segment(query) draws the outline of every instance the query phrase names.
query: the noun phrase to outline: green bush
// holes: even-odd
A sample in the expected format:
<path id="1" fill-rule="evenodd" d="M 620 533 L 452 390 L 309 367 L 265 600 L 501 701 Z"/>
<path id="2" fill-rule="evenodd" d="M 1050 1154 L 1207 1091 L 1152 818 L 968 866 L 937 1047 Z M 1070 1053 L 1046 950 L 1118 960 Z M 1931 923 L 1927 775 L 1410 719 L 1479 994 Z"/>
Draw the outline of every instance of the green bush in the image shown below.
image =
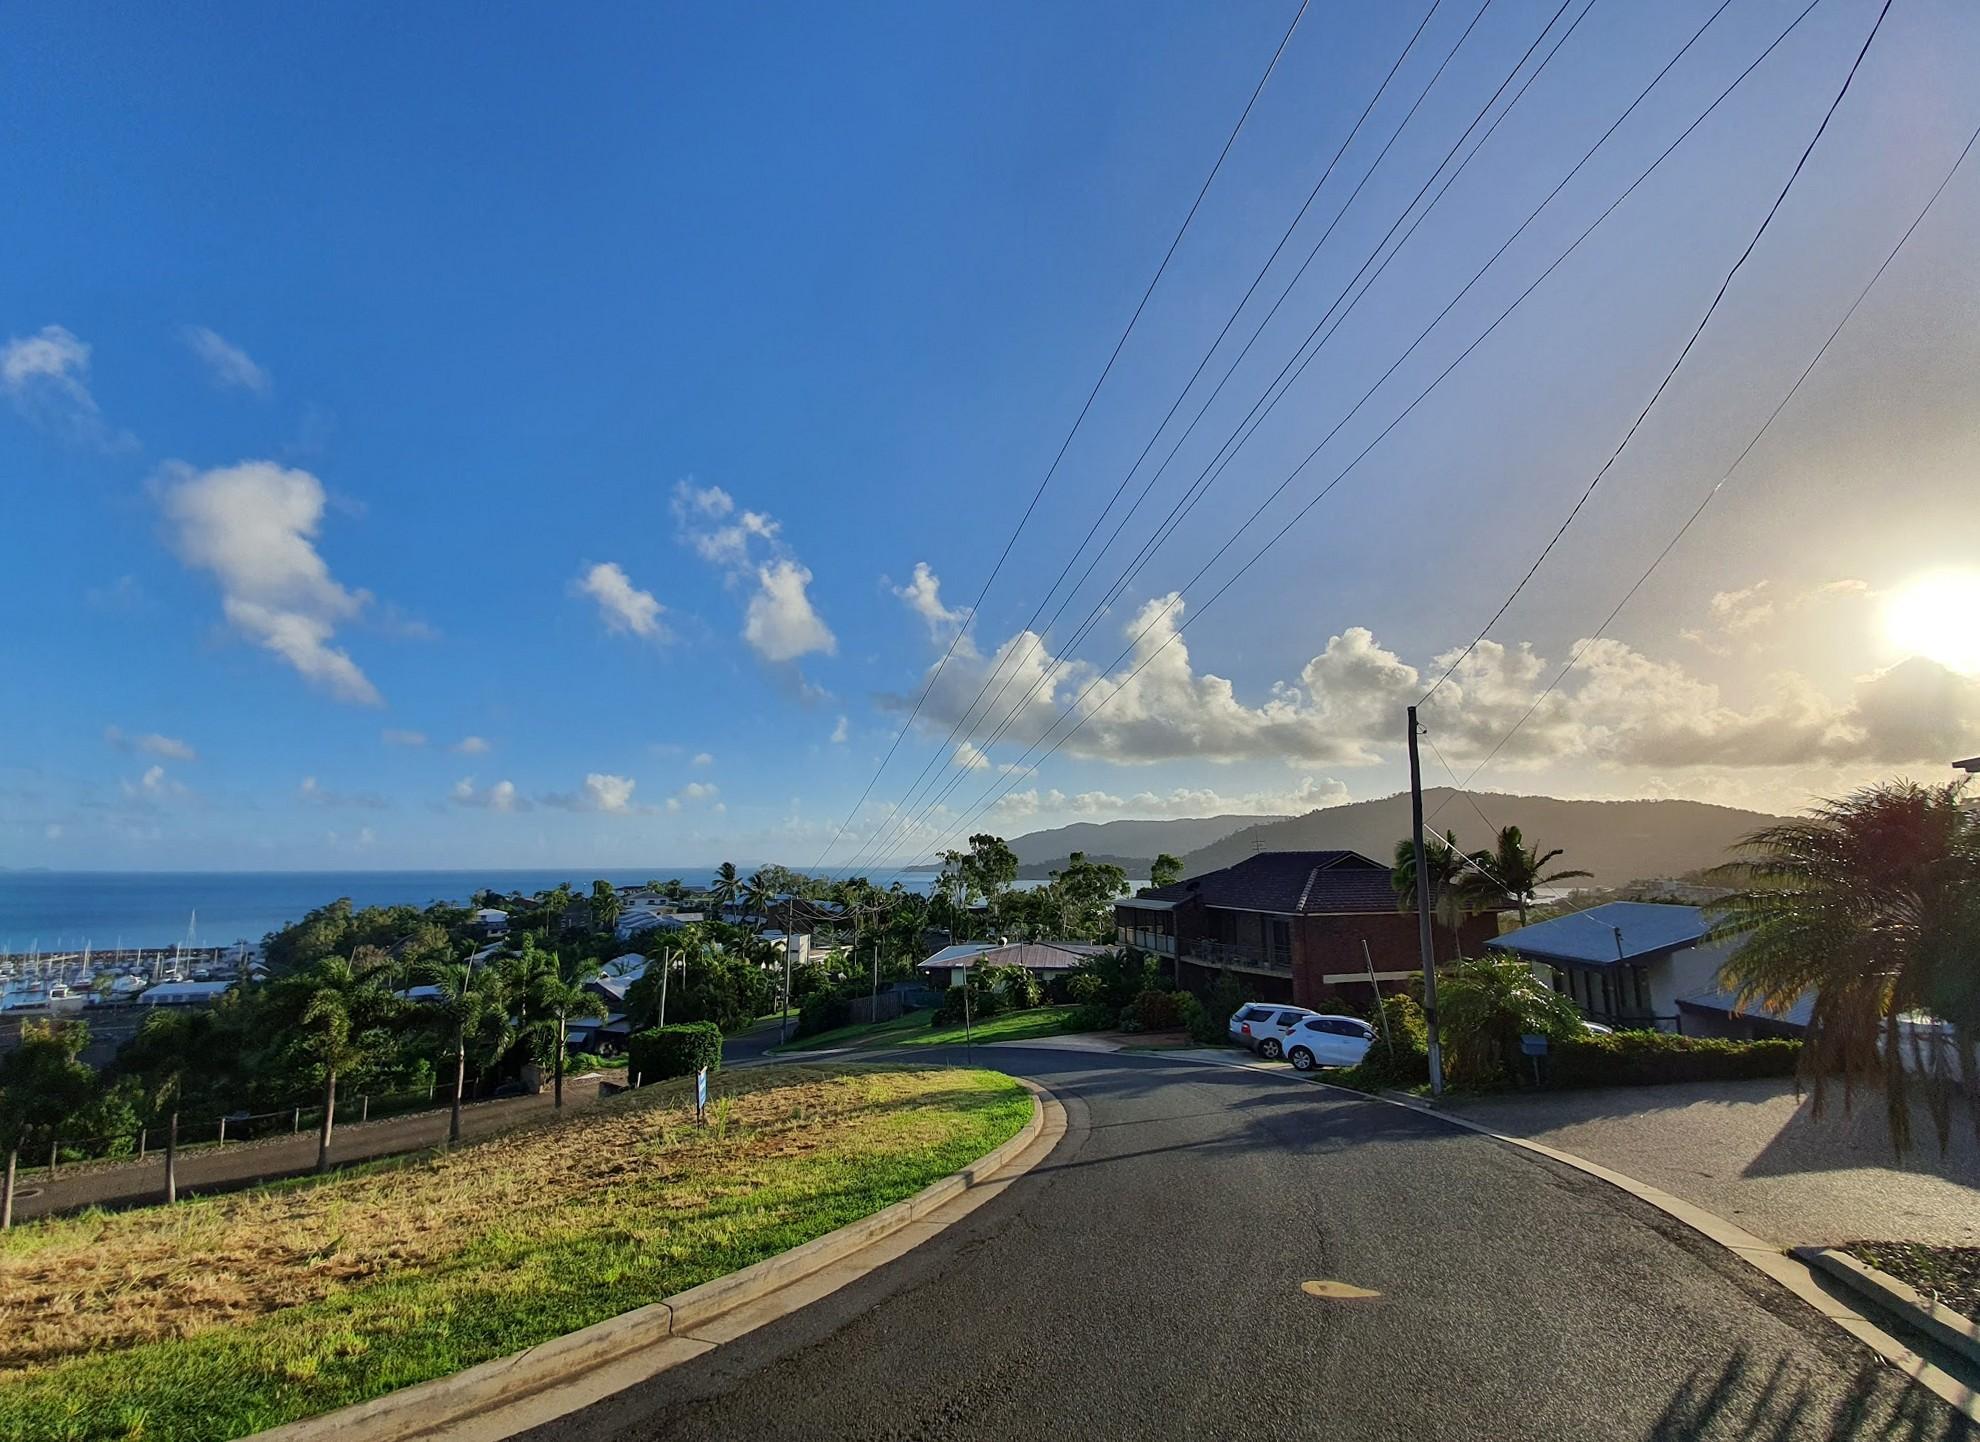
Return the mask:
<path id="1" fill-rule="evenodd" d="M 806 1037 L 849 1025 L 852 1020 L 850 995 L 836 990 L 816 992 L 805 998 L 800 1009 L 799 1019 L 795 1032 L 797 1037 Z"/>
<path id="2" fill-rule="evenodd" d="M 1538 982 L 1528 964 L 1519 960 L 1464 960 L 1439 969 L 1438 980 L 1441 1043 L 1447 1079 L 1464 1084 L 1488 1086 L 1508 1079 L 1522 1063 L 1522 1035 L 1538 1033 L 1564 1044 L 1586 1034 L 1578 1008 L 1567 997 Z"/>
<path id="3" fill-rule="evenodd" d="M 1084 1005 L 1102 1000 L 1104 985 L 1098 976 L 1085 972 L 1074 972 L 1055 979 L 1051 986 L 1057 994 L 1057 1000 L 1077 1005 Z"/>
<path id="4" fill-rule="evenodd" d="M 1009 1009 L 997 991 L 973 978 L 966 986 L 952 987 L 946 992 L 931 1018 L 931 1025 L 937 1028 L 965 1025 L 965 999 L 967 995 L 967 1019 L 975 1021 L 982 1021 Z"/>
<path id="5" fill-rule="evenodd" d="M 1719 1081 L 1792 1076 L 1797 1070 L 1802 1044 L 1799 1040 L 1740 1041 L 1689 1037 L 1659 1032 L 1620 1032 L 1607 1036 L 1584 1032 L 1580 1038 L 1554 1045 L 1542 1068 L 1549 1088 L 1651 1085 L 1680 1082 Z"/>
<path id="6" fill-rule="evenodd" d="M 1183 1000 L 1194 1001 L 1187 993 L 1170 992 L 1151 988 L 1143 991 L 1122 1011 L 1120 1022 L 1122 1029 L 1129 1032 L 1171 1030 L 1183 1025 Z"/>
<path id="7" fill-rule="evenodd" d="M 1063 1029 L 1068 1032 L 1081 1032 L 1111 1030 L 1118 1026 L 1119 1016 L 1115 1009 L 1100 1001 L 1089 1001 L 1077 1004 L 1064 1020 Z"/>
<path id="8" fill-rule="evenodd" d="M 634 1034 L 628 1043 L 628 1065 L 630 1073 L 639 1076 L 643 1084 L 675 1077 L 691 1075 L 705 1065 L 712 1071 L 718 1070 L 721 1062 L 722 1034 L 719 1028 L 707 1021 L 653 1028 Z"/>
<path id="9" fill-rule="evenodd" d="M 1384 997 L 1378 1015 L 1370 1016 L 1379 1036 L 1359 1065 L 1336 1074 L 1333 1079 L 1364 1090 L 1407 1089 L 1428 1083 L 1427 1024 L 1421 1006 L 1409 995 L 1395 994 Z"/>

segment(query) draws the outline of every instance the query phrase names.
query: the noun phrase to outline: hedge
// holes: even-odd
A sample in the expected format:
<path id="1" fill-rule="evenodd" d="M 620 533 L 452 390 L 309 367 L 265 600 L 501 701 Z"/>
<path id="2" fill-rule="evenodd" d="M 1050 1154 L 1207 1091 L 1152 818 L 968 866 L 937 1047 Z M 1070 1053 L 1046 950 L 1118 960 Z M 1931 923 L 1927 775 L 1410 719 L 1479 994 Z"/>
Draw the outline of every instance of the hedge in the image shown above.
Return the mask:
<path id="1" fill-rule="evenodd" d="M 1734 1041 L 1645 1031 L 1597 1035 L 1554 1045 L 1542 1068 L 1549 1089 L 1641 1085 L 1793 1076 L 1798 1066 L 1802 1044 L 1799 1040 Z"/>
<path id="2" fill-rule="evenodd" d="M 718 1070 L 721 1062 L 722 1032 L 712 1022 L 698 1022 L 653 1028 L 630 1036 L 628 1044 L 628 1069 L 644 1083 L 693 1074 L 704 1065 L 712 1072 Z"/>

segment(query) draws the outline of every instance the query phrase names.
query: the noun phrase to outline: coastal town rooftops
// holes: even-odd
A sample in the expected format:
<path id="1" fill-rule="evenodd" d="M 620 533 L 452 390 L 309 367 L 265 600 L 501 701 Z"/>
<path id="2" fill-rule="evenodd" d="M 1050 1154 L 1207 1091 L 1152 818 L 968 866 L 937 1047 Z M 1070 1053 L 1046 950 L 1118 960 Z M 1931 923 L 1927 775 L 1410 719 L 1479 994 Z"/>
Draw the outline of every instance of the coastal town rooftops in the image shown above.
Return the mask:
<path id="1" fill-rule="evenodd" d="M 1397 904 L 1388 866 L 1351 850 L 1262 852 L 1234 865 L 1118 901 L 1116 907 L 1154 909 L 1194 901 L 1213 908 L 1287 915 L 1314 915 L 1394 912 Z"/>
<path id="2" fill-rule="evenodd" d="M 1624 962 L 1638 962 L 1699 943 L 1710 932 L 1701 907 L 1661 903 L 1617 901 L 1532 924 L 1487 941 L 1486 948 L 1550 962 L 1602 967 Z"/>
<path id="3" fill-rule="evenodd" d="M 918 965 L 921 970 L 965 970 L 977 965 L 991 966 L 1018 965 L 1032 971 L 1071 970 L 1087 959 L 1106 953 L 1113 948 L 1096 944 L 1053 941 L 1029 942 L 998 942 L 986 941 L 952 945 L 944 948 Z"/>

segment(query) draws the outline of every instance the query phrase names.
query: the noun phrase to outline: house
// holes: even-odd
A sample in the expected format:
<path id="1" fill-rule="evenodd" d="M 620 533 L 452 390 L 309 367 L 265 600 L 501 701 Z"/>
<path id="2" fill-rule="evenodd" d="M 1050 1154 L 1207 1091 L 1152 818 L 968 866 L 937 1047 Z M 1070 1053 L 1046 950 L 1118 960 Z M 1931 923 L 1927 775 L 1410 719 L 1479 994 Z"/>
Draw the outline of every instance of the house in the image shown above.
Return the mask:
<path id="1" fill-rule="evenodd" d="M 139 994 L 135 1000 L 147 1006 L 168 1005 L 211 1005 L 237 984 L 229 981 L 167 981 L 150 987 Z"/>
<path id="2" fill-rule="evenodd" d="M 1738 1007 L 1731 993 L 1721 987 L 1718 973 L 1737 943 L 1711 938 L 1711 926 L 1700 906 L 1619 900 L 1529 925 L 1487 942 L 1487 949 L 1534 963 L 1555 988 L 1571 998 L 1589 1020 L 1611 1026 L 1740 1039 L 1799 1035 L 1806 1029 L 1812 998 L 1805 997 L 1783 1012 Z"/>
<path id="3" fill-rule="evenodd" d="M 473 925 L 478 934 L 484 937 L 500 936 L 506 934 L 509 923 L 509 916 L 506 911 L 494 908 L 482 908 L 475 911 Z"/>
<path id="4" fill-rule="evenodd" d="M 1011 942 L 1002 940 L 947 945 L 916 967 L 928 986 L 939 989 L 964 985 L 973 967 L 1018 965 L 1045 982 L 1075 970 L 1084 962 L 1113 948 L 1082 943 L 1062 942 Z"/>
<path id="5" fill-rule="evenodd" d="M 1350 850 L 1263 852 L 1231 866 L 1115 902 L 1117 932 L 1122 944 L 1172 960 L 1179 985 L 1205 984 L 1224 974 L 1236 977 L 1261 1000 L 1323 1009 L 1366 1005 L 1370 985 L 1391 991 L 1420 974 L 1419 940 L 1415 913 L 1399 910 L 1389 865 Z M 1485 911 L 1465 917 L 1454 936 L 1440 922 L 1432 939 L 1442 959 L 1455 947 L 1472 956 L 1497 930 L 1496 914 Z"/>

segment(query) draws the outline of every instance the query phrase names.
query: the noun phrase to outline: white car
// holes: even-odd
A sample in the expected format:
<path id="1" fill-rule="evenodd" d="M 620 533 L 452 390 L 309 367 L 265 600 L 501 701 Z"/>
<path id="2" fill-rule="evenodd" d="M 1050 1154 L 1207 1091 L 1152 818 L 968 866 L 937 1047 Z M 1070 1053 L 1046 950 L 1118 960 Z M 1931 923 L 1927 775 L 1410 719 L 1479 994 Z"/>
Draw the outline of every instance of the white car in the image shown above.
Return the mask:
<path id="1" fill-rule="evenodd" d="M 1228 1023 L 1228 1034 L 1233 1043 L 1255 1051 L 1269 1059 L 1277 1059 L 1284 1055 L 1283 1040 L 1301 1020 L 1316 1015 L 1311 1009 L 1273 1004 L 1247 1004 L 1233 1014 Z"/>
<path id="2" fill-rule="evenodd" d="M 1335 1015 L 1312 1015 L 1297 1023 L 1281 1043 L 1285 1054 L 1297 1070 L 1305 1071 L 1320 1067 L 1351 1067 L 1359 1064 L 1378 1036 L 1373 1027 L 1356 1017 Z"/>

